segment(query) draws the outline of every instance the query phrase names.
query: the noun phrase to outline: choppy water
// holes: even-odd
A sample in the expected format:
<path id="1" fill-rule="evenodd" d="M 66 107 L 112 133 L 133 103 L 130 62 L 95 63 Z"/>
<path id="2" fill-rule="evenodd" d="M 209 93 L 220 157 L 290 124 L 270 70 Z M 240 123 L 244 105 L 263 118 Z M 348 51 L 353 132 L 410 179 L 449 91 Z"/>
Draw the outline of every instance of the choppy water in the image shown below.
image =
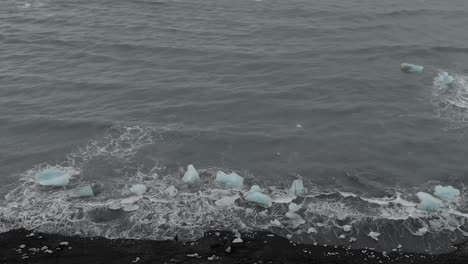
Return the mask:
<path id="1" fill-rule="evenodd" d="M 172 237 L 176 231 L 186 238 L 196 237 L 209 228 L 268 229 L 301 241 L 348 245 L 350 236 L 358 238 L 354 246 L 368 246 L 388 250 L 400 244 L 410 250 L 448 251 L 451 244 L 464 238 L 467 205 L 464 196 L 458 208 L 447 208 L 443 215 L 428 214 L 415 208 L 415 192 L 429 190 L 437 183 L 453 185 L 463 191 L 467 183 L 468 57 L 468 1 L 423 1 L 207 0 L 190 1 L 114 0 L 89 1 L 74 0 L 0 1 L 0 193 L 6 197 L 1 202 L 0 230 L 16 227 L 35 227 L 43 230 L 113 237 L 161 238 Z M 268 189 L 276 202 L 271 210 L 263 211 L 239 199 L 237 208 L 230 210 L 217 208 L 213 201 L 224 195 L 241 195 L 244 190 L 222 191 L 212 183 L 216 169 L 233 170 L 246 177 L 247 184 L 257 183 Z M 41 188 L 31 181 L 34 173 L 43 167 L 56 165 L 78 171 L 70 186 L 91 183 L 98 189 L 98 197 L 89 199 L 67 199 L 68 190 Z M 311 193 L 301 201 L 306 225 L 291 228 L 284 217 L 290 198 L 285 189 L 300 174 Z M 128 196 L 128 184 L 142 181 L 149 186 L 148 192 L 139 203 L 140 209 L 132 212 L 108 209 L 110 205 Z M 190 162 L 204 172 L 204 184 L 196 190 L 181 185 L 182 168 Z M 398 69 L 401 61 L 425 65 L 423 75 L 404 74 Z M 440 71 L 446 71 L 456 79 L 452 87 L 446 87 L 435 78 Z M 178 186 L 179 192 L 174 199 L 163 192 L 170 185 Z M 378 242 L 366 235 L 371 231 L 382 233 Z M 431 231 L 424 236 L 414 235 L 421 226 Z M 270 223 L 276 218 L 285 224 L 281 230 Z M 352 224 L 353 230 L 342 233 L 342 225 Z M 316 228 L 318 233 L 306 234 L 310 227 Z M 352 192 L 359 198 L 339 193 Z"/>

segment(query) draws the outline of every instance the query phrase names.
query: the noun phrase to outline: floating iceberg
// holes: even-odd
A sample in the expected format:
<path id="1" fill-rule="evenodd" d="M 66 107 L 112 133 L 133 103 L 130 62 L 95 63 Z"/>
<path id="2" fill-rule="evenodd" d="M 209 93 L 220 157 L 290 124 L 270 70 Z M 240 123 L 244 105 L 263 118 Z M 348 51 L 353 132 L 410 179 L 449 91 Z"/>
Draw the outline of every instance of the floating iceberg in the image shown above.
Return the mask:
<path id="1" fill-rule="evenodd" d="M 420 201 L 420 205 L 419 203 L 418 208 L 421 210 L 432 212 L 438 211 L 440 207 L 441 203 L 442 202 L 438 199 L 427 193 L 423 192 L 419 192 L 418 191 L 417 196 Z"/>
<path id="2" fill-rule="evenodd" d="M 68 185 L 69 181 L 70 181 L 71 175 L 69 172 L 64 171 L 57 168 L 47 168 L 37 173 L 34 177 L 36 182 L 41 185 L 46 186 L 60 186 L 62 187 Z"/>
<path id="3" fill-rule="evenodd" d="M 191 164 L 187 166 L 187 170 L 184 174 L 183 178 L 182 179 L 183 182 L 188 184 L 190 185 L 195 184 L 200 181 L 199 173 L 198 172 L 195 167 Z"/>
<path id="4" fill-rule="evenodd" d="M 73 196 L 78 197 L 94 197 L 95 195 L 93 190 L 91 186 L 89 185 L 81 187 L 77 187 L 72 190 Z"/>
<path id="5" fill-rule="evenodd" d="M 130 190 L 130 192 L 137 195 L 141 195 L 145 193 L 147 188 L 144 184 L 135 184 L 131 186 L 129 190 Z"/>
<path id="6" fill-rule="evenodd" d="M 439 185 L 434 188 L 434 195 L 444 200 L 458 203 L 460 196 L 460 191 L 457 189 L 451 186 L 443 186 Z"/>
<path id="7" fill-rule="evenodd" d="M 437 77 L 436 77 L 439 82 L 446 85 L 447 86 L 449 86 L 454 82 L 455 78 L 451 76 L 446 72 L 440 72 Z"/>
<path id="8" fill-rule="evenodd" d="M 232 197 L 224 197 L 216 201 L 215 204 L 218 207 L 233 207 L 235 204 L 235 200 L 236 200 L 240 197 L 238 196 L 234 196 Z"/>
<path id="9" fill-rule="evenodd" d="M 401 65 L 401 69 L 403 72 L 410 73 L 421 73 L 425 67 L 417 65 L 413 64 L 406 63 L 402 63 Z"/>
<path id="10" fill-rule="evenodd" d="M 172 185 L 170 186 L 167 188 L 166 188 L 164 192 L 170 196 L 176 196 L 178 192 L 178 190 Z"/>
<path id="11" fill-rule="evenodd" d="M 287 217 L 292 220 L 293 220 L 295 226 L 297 226 L 305 223 L 305 221 L 298 213 L 297 215 L 297 211 L 301 209 L 301 205 L 296 204 L 294 203 L 290 203 L 289 206 L 289 210 L 286 214 L 286 218 Z"/>
<path id="12" fill-rule="evenodd" d="M 268 208 L 272 206 L 272 201 L 270 197 L 267 195 L 260 192 L 262 191 L 261 188 L 257 185 L 253 185 L 250 190 L 245 197 L 246 200 L 252 202 L 253 202 L 261 206 Z"/>
<path id="13" fill-rule="evenodd" d="M 303 183 L 301 179 L 297 179 L 295 180 L 294 180 L 290 189 L 290 193 L 297 196 L 304 196 L 306 193 L 306 191 L 303 185 Z"/>
<path id="14" fill-rule="evenodd" d="M 226 188 L 239 188 L 243 186 L 243 184 L 244 178 L 240 176 L 234 172 L 232 172 L 229 174 L 227 174 L 221 171 L 217 171 L 215 182 L 221 185 Z"/>
<path id="15" fill-rule="evenodd" d="M 381 234 L 377 232 L 371 231 L 368 235 L 368 236 L 377 241 L 379 240 L 378 238 Z"/>

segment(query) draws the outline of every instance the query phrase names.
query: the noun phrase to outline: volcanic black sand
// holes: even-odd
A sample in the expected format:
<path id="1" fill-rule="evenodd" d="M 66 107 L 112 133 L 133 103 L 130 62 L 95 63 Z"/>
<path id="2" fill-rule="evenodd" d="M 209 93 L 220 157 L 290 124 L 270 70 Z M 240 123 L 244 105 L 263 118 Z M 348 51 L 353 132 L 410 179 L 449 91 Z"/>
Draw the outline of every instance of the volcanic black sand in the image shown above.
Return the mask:
<path id="1" fill-rule="evenodd" d="M 235 235 L 230 232 L 209 232 L 201 239 L 191 242 L 136 240 L 119 239 L 113 240 L 98 237 L 94 238 L 71 237 L 52 234 L 38 233 L 26 230 L 15 230 L 0 234 L 0 263 L 130 263 L 274 263 L 425 263 L 468 263 L 468 243 L 457 245 L 455 251 L 449 254 L 433 255 L 424 255 L 401 252 L 392 252 L 384 255 L 371 250 L 353 250 L 343 247 L 295 244 L 284 238 L 265 232 L 246 233 L 242 234 L 240 243 L 234 243 Z"/>

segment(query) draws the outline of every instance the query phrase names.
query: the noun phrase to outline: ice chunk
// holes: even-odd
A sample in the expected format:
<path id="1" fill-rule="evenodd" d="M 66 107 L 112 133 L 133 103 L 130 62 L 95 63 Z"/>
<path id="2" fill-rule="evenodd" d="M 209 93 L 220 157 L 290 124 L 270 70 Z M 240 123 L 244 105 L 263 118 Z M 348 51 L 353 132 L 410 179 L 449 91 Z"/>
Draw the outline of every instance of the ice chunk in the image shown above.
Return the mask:
<path id="1" fill-rule="evenodd" d="M 199 173 L 198 172 L 195 167 L 191 164 L 187 166 L 187 170 L 184 174 L 183 178 L 182 179 L 183 182 L 188 184 L 190 185 L 195 184 L 200 181 Z"/>
<path id="2" fill-rule="evenodd" d="M 167 188 L 166 188 L 164 192 L 170 196 L 176 196 L 178 192 L 178 190 L 172 185 L 170 186 Z"/>
<path id="3" fill-rule="evenodd" d="M 413 64 L 406 63 L 402 63 L 401 65 L 401 69 L 403 72 L 410 73 L 421 73 L 425 67 L 417 65 Z"/>
<path id="4" fill-rule="evenodd" d="M 380 235 L 380 233 L 371 231 L 368 235 L 368 236 L 377 241 L 379 240 L 378 238 Z"/>
<path id="5" fill-rule="evenodd" d="M 420 205 L 419 203 L 418 208 L 421 210 L 433 212 L 438 211 L 440 207 L 441 203 L 442 202 L 438 199 L 427 193 L 423 192 L 419 192 L 418 191 L 417 196 L 420 201 Z"/>
<path id="6" fill-rule="evenodd" d="M 252 202 L 253 202 L 261 206 L 268 208 L 272 206 L 272 202 L 271 198 L 267 195 L 262 193 L 262 192 L 261 188 L 257 185 L 253 185 L 250 190 L 245 197 L 246 200 Z"/>
<path id="7" fill-rule="evenodd" d="M 446 85 L 446 86 L 450 86 L 454 81 L 455 80 L 454 77 L 450 76 L 447 72 L 442 72 L 440 73 L 439 73 L 437 77 L 436 77 L 439 82 Z"/>
<path id="8" fill-rule="evenodd" d="M 317 233 L 317 231 L 314 227 L 310 227 L 307 231 L 307 233 L 310 233 L 308 234 L 313 233 Z"/>
<path id="9" fill-rule="evenodd" d="M 290 193 L 297 196 L 304 196 L 306 194 L 306 190 L 304 188 L 303 183 L 301 179 L 297 179 L 295 180 L 294 180 L 290 189 Z"/>
<path id="10" fill-rule="evenodd" d="M 233 243 L 241 243 L 244 241 L 240 238 L 239 237 L 235 238 L 232 242 Z"/>
<path id="11" fill-rule="evenodd" d="M 91 186 L 90 185 L 86 185 L 88 186 L 77 187 L 72 190 L 73 196 L 78 197 L 94 197 L 95 195 L 93 190 Z"/>
<path id="12" fill-rule="evenodd" d="M 448 201 L 457 202 L 457 204 L 460 197 L 460 191 L 457 189 L 451 186 L 446 186 L 437 185 L 434 189 L 434 195 L 444 200 Z"/>
<path id="13" fill-rule="evenodd" d="M 281 222 L 279 220 L 275 219 L 273 220 L 271 220 L 270 223 L 271 224 L 275 226 L 280 227 L 281 226 Z"/>
<path id="14" fill-rule="evenodd" d="M 344 225 L 342 226 L 343 230 L 343 231 L 347 232 L 351 231 L 351 228 L 353 228 L 349 225 Z"/>
<path id="15" fill-rule="evenodd" d="M 215 202 L 215 205 L 219 207 L 233 207 L 231 206 L 235 205 L 235 200 L 239 198 L 239 196 L 235 196 L 231 197 L 224 197 L 220 199 Z"/>
<path id="16" fill-rule="evenodd" d="M 44 186 L 64 186 L 68 185 L 69 182 L 71 177 L 71 174 L 65 171 L 61 170 L 57 168 L 47 168 L 37 173 L 34 177 L 36 182 Z"/>
<path id="17" fill-rule="evenodd" d="M 229 174 L 227 174 L 221 171 L 218 171 L 216 177 L 215 182 L 221 185 L 226 188 L 239 188 L 243 186 L 243 184 L 244 178 L 234 172 L 232 172 Z"/>
<path id="18" fill-rule="evenodd" d="M 418 229 L 414 234 L 414 235 L 419 236 L 424 236 L 428 231 L 429 230 L 425 227 L 422 227 Z"/>
<path id="19" fill-rule="evenodd" d="M 144 184 L 135 184 L 131 186 L 129 190 L 130 190 L 130 192 L 137 195 L 141 195 L 145 193 L 147 188 Z"/>
<path id="20" fill-rule="evenodd" d="M 294 225 L 297 226 L 305 223 L 305 221 L 300 215 L 296 213 L 301 207 L 302 206 L 294 203 L 290 203 L 289 206 L 289 210 L 286 214 L 286 218 L 287 217 L 292 220 L 293 220 Z"/>

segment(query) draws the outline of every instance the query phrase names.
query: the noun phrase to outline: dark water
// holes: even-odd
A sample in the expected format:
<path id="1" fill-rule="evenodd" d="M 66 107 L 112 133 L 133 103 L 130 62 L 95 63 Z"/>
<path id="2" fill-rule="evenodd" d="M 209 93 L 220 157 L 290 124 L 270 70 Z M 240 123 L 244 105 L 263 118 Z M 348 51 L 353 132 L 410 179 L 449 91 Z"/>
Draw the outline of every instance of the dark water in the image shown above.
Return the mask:
<path id="1" fill-rule="evenodd" d="M 70 166 L 81 171 L 78 182 L 121 187 L 136 181 L 148 180 L 157 167 L 169 182 L 181 178 L 180 168 L 192 163 L 202 170 L 231 169 L 243 174 L 251 182 L 266 186 L 286 187 L 299 174 L 310 189 L 348 191 L 367 197 L 381 197 L 399 192 L 427 191 L 433 181 L 452 185 L 462 190 L 468 181 L 467 143 L 468 97 L 468 2 L 464 0 L 437 1 L 433 0 L 396 1 L 236 0 L 161 1 L 145 0 L 103 0 L 99 1 L 69 0 L 13 1 L 8 0 L 0 2 L 0 194 L 6 195 L 5 208 L 11 208 L 13 200 L 24 205 L 20 197 L 26 191 L 47 197 L 43 190 L 18 187 L 39 164 Z M 33 224 L 10 223 L 19 215 L 12 214 L 2 225 L 6 228 L 23 225 L 41 227 L 41 217 L 25 206 L 21 217 L 35 219 Z M 446 90 L 433 83 L 438 71 L 446 71 L 456 79 L 455 88 Z M 153 226 L 140 227 L 122 236 L 160 238 Z M 129 217 L 74 208 L 90 215 L 86 221 L 97 223 L 109 216 L 111 220 Z M 398 69 L 403 61 L 426 66 L 422 75 L 405 74 Z M 325 199 L 337 213 L 357 203 L 336 197 Z M 119 236 L 119 229 L 102 231 L 99 226 L 83 234 Z M 182 225 L 168 220 L 156 229 Z M 75 232 L 75 226 L 59 226 L 62 232 Z M 249 224 L 249 228 L 270 228 L 261 223 Z M 102 201 L 119 196 L 111 192 Z M 458 239 L 449 232 L 447 240 Z M 325 203 L 319 199 L 314 209 Z"/>

